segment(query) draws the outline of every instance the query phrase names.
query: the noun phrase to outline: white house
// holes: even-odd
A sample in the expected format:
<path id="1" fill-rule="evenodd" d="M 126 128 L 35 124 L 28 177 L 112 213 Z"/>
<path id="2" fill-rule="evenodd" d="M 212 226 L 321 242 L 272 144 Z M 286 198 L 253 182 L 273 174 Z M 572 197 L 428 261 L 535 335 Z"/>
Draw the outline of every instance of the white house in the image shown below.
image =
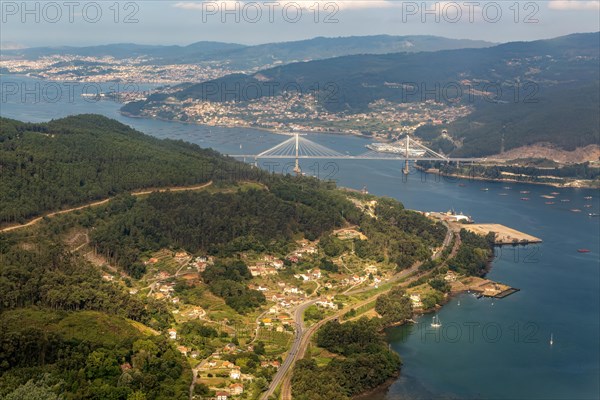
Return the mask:
<path id="1" fill-rule="evenodd" d="M 230 372 L 230 378 L 236 380 L 240 379 L 241 377 L 241 371 L 238 369 L 232 369 Z"/>
<path id="2" fill-rule="evenodd" d="M 232 395 L 239 395 L 243 393 L 244 391 L 244 385 L 240 383 L 234 383 L 236 384 L 231 384 L 229 387 Z"/>
<path id="3" fill-rule="evenodd" d="M 414 308 L 422 308 L 423 304 L 422 306 L 421 296 L 418 294 L 412 294 L 414 295 L 410 295 L 410 299 Z"/>

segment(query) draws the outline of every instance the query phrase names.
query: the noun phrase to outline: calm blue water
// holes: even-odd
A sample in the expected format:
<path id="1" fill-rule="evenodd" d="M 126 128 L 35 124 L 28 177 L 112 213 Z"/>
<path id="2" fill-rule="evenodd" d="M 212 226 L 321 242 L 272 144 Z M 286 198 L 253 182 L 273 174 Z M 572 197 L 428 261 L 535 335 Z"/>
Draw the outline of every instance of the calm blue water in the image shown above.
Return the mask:
<path id="1" fill-rule="evenodd" d="M 593 190 L 562 189 L 533 185 L 464 181 L 466 187 L 459 187 L 457 180 L 414 173 L 407 178 L 402 176 L 400 163 L 385 161 L 339 161 L 333 162 L 303 162 L 303 171 L 320 177 L 334 179 L 341 185 L 359 189 L 366 185 L 371 193 L 397 198 L 411 209 L 444 211 L 452 208 L 470 215 L 479 222 L 501 223 L 541 238 L 545 243 L 535 246 L 499 249 L 489 278 L 522 289 L 518 293 L 501 300 L 477 299 L 468 294 L 455 299 L 438 313 L 443 327 L 435 332 L 430 327 L 431 315 L 420 318 L 415 325 L 391 329 L 388 333 L 391 345 L 403 358 L 404 365 L 401 377 L 384 393 L 372 397 L 377 400 L 453 398 L 470 399 L 599 399 L 600 353 L 599 335 L 600 329 L 600 219 L 587 217 L 588 212 L 600 212 L 600 193 Z M 66 96 L 56 102 L 22 102 L 18 96 L 0 93 L 1 116 L 35 122 L 80 113 L 99 113 L 121 121 L 151 135 L 185 140 L 229 154 L 255 154 L 281 142 L 284 137 L 253 129 L 231 128 L 212 128 L 159 121 L 126 118 L 118 114 L 118 105 L 111 102 L 90 102 L 76 96 L 72 103 Z M 312 134 L 309 139 L 340 151 L 358 155 L 369 142 L 363 138 Z M 260 164 L 279 172 L 289 170 L 290 165 L 280 160 L 267 165 L 265 160 Z M 0 83 L 31 83 L 36 81 L 10 76 L 1 76 Z M 559 192 L 554 205 L 545 205 L 548 200 L 539 196 Z M 591 253 L 579 254 L 577 248 L 589 248 Z M 593 201 L 584 200 L 585 196 L 594 196 Z M 519 194 L 521 190 L 531 191 L 528 195 Z M 555 345 L 548 344 L 552 333 Z M 524 196 L 531 198 L 528 202 L 519 200 Z M 570 212 L 575 208 L 582 209 L 581 213 Z"/>

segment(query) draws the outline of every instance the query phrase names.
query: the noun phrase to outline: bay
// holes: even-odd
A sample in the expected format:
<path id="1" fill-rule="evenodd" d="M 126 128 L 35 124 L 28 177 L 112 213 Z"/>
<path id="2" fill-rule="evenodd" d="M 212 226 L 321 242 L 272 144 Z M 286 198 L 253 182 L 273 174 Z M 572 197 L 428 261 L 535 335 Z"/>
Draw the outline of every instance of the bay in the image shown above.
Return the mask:
<path id="1" fill-rule="evenodd" d="M 391 347 L 401 355 L 404 363 L 401 376 L 388 389 L 371 395 L 374 400 L 429 399 L 600 399 L 600 264 L 600 219 L 586 215 L 600 212 L 600 194 L 597 190 L 553 188 L 548 186 L 463 180 L 435 176 L 413 171 L 407 177 L 401 173 L 402 165 L 398 161 L 304 160 L 301 165 L 305 173 L 336 181 L 339 185 L 359 189 L 366 186 L 370 193 L 396 198 L 412 209 L 428 211 L 456 210 L 472 216 L 476 221 L 500 223 L 543 239 L 541 245 L 498 248 L 489 278 L 522 290 L 502 300 L 478 299 L 468 294 L 454 298 L 438 314 L 443 326 L 437 330 L 430 328 L 431 315 L 422 316 L 412 325 L 388 329 L 387 334 Z M 17 84 L 34 88 L 36 82 L 42 85 L 49 83 L 25 77 L 1 75 L 0 116 L 34 122 L 83 113 L 97 113 L 120 121 L 152 136 L 184 140 L 228 154 L 256 154 L 282 142 L 287 137 L 256 129 L 210 127 L 153 120 L 128 118 L 118 113 L 119 104 L 109 101 L 93 101 L 78 96 L 63 96 L 56 101 L 49 101 L 40 95 L 9 95 L 8 89 Z M 309 139 L 343 153 L 361 154 L 370 140 L 361 137 L 321 134 L 308 134 Z M 291 172 L 292 163 L 280 160 L 260 160 L 259 166 L 278 172 Z M 554 205 L 548 205 L 542 196 L 559 191 Z M 530 201 L 522 201 L 520 191 L 529 191 Z M 591 253 L 577 253 L 578 248 L 589 248 Z M 569 210 L 578 208 L 584 211 L 576 214 Z M 552 334 L 554 345 L 548 343 Z"/>

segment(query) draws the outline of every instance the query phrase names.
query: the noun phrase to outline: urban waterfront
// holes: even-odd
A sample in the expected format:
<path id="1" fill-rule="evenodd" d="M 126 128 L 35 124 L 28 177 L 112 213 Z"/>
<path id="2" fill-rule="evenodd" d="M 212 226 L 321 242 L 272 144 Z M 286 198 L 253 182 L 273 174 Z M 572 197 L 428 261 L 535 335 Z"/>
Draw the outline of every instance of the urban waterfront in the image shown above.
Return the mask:
<path id="1" fill-rule="evenodd" d="M 451 208 L 471 216 L 478 222 L 500 223 L 543 239 L 543 244 L 524 247 L 499 247 L 489 278 L 522 290 L 502 300 L 479 299 L 467 294 L 454 298 L 438 314 L 443 326 L 437 332 L 430 327 L 431 315 L 420 317 L 415 325 L 388 329 L 389 344 L 402 356 L 404 364 L 401 376 L 379 399 L 484 398 L 595 399 L 599 394 L 600 354 L 598 339 L 600 328 L 600 271 L 598 263 L 600 236 L 599 219 L 589 217 L 587 212 L 598 213 L 600 196 L 593 190 L 552 188 L 547 186 L 460 180 L 427 175 L 414 171 L 407 177 L 401 174 L 401 162 L 383 161 L 306 161 L 301 164 L 304 171 L 324 179 L 335 179 L 339 185 L 359 189 L 366 186 L 370 193 L 398 198 L 408 208 L 426 211 L 445 211 Z M 22 100 L 2 95 L 1 116 L 9 118 L 37 122 L 79 113 L 99 113 L 118 120 L 153 136 L 184 140 L 228 154 L 244 153 L 255 154 L 282 142 L 285 137 L 254 129 L 208 127 L 125 117 L 118 113 L 119 104 L 108 101 L 92 101 L 76 96 L 71 99 L 65 96 L 54 102 L 45 101 L 33 102 L 34 96 Z M 357 154 L 364 152 L 369 140 L 353 136 L 310 134 L 310 139 L 342 153 Z M 261 160 L 260 165 L 278 172 L 291 171 L 290 165 L 280 160 Z M 541 196 L 559 191 L 554 205 L 547 205 Z M 18 77 L 2 76 L 2 82 L 36 82 Z M 529 201 L 522 201 L 520 191 L 528 191 Z M 579 254 L 578 248 L 589 248 L 591 253 Z M 573 213 L 570 209 L 582 209 L 582 213 Z M 551 346 L 549 342 L 551 334 L 555 343 Z"/>

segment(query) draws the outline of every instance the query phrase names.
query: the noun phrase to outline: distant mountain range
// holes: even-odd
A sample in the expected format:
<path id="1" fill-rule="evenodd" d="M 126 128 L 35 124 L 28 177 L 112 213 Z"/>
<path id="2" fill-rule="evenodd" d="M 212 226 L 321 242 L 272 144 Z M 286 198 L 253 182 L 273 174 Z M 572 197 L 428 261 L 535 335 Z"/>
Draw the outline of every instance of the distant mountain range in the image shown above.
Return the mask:
<path id="1" fill-rule="evenodd" d="M 227 66 L 231 69 L 244 70 L 254 70 L 259 68 L 301 61 L 315 60 L 354 54 L 383 54 L 387 53 L 433 51 L 463 48 L 479 48 L 492 46 L 493 43 L 483 41 L 454 39 L 432 36 L 400 36 L 378 35 L 369 36 L 337 37 L 333 38 L 319 37 L 307 40 L 265 44 L 249 46 L 238 44 L 202 41 L 185 46 L 161 46 L 130 44 L 115 44 L 86 47 L 43 47 L 2 51 L 7 56 L 15 56 L 33 59 L 45 56 L 58 55 L 93 56 L 110 56 L 121 59 L 135 57 L 149 58 L 148 63 L 157 64 L 168 64 L 209 63 Z"/>
<path id="2" fill-rule="evenodd" d="M 110 56 L 120 59 L 140 57 L 146 57 L 160 60 L 170 58 L 183 57 L 187 57 L 193 54 L 203 54 L 204 56 L 245 48 L 244 45 L 219 42 L 215 42 L 203 41 L 186 46 L 170 45 L 172 46 L 154 45 L 143 45 L 127 43 L 80 47 L 65 46 L 55 47 L 42 47 L 8 50 L 3 50 L 4 56 L 16 56 L 28 59 L 58 55 L 89 56 L 99 57 L 104 56 Z"/>
<path id="3" fill-rule="evenodd" d="M 503 135 L 506 150 L 523 145 L 544 141 L 567 149 L 599 143 L 599 130 L 600 32 L 565 36 L 548 40 L 508 43 L 486 48 L 375 55 L 354 55 L 286 65 L 259 71 L 253 74 L 234 74 L 212 81 L 191 85 L 183 85 L 174 93 L 153 95 L 144 103 L 129 106 L 126 111 L 133 113 L 146 105 L 160 103 L 168 97 L 217 101 L 231 100 L 227 91 L 239 86 L 238 99 L 242 101 L 273 94 L 266 90 L 243 90 L 254 87 L 272 87 L 276 95 L 285 86 L 299 87 L 304 93 L 319 89 L 320 104 L 331 112 L 365 112 L 373 101 L 384 99 L 394 102 L 416 102 L 437 97 L 443 101 L 454 96 L 456 84 L 463 92 L 461 103 L 471 102 L 477 110 L 468 117 L 457 121 L 451 126 L 442 126 L 463 143 L 455 152 L 464 155 L 482 155 L 498 153 Z M 435 89 L 436 84 L 452 93 L 445 96 L 442 90 L 427 94 L 426 90 Z M 414 83 L 420 87 L 414 95 Z M 503 95 L 495 96 L 499 91 L 497 83 Z"/>

